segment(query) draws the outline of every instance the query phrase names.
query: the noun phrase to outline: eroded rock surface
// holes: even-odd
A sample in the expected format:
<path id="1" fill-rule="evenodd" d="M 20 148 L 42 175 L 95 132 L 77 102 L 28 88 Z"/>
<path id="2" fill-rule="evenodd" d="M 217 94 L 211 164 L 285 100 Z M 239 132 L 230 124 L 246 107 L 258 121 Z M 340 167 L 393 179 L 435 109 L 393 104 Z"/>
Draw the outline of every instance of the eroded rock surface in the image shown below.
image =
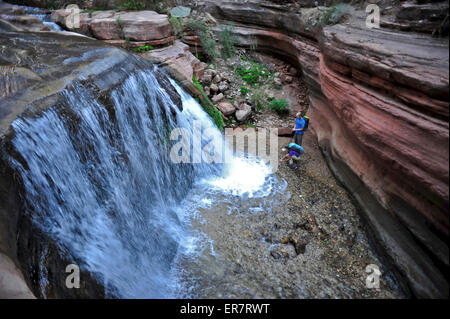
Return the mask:
<path id="1" fill-rule="evenodd" d="M 282 7 L 258 1 L 250 1 L 245 4 L 236 4 L 231 1 L 206 2 L 207 9 L 216 19 L 236 22 L 235 31 L 244 46 L 250 46 L 256 38 L 259 50 L 280 56 L 299 68 L 310 93 L 312 126 L 330 166 L 336 175 L 354 195 L 362 207 L 377 241 L 407 280 L 409 287 L 415 295 L 423 297 L 448 297 L 448 283 L 442 274 L 448 267 L 448 247 L 445 242 L 448 237 L 448 179 L 449 173 L 448 98 L 448 39 L 434 39 L 425 35 L 398 32 L 391 29 L 367 29 L 364 24 L 365 16 L 356 14 L 355 19 L 345 24 L 317 28 L 310 22 L 316 18 L 314 8 L 298 12 L 289 12 Z"/>
<path id="2" fill-rule="evenodd" d="M 172 77 L 181 83 L 183 87 L 193 94 L 198 95 L 197 90 L 193 84 L 193 75 L 196 79 L 200 79 L 205 71 L 207 65 L 196 58 L 190 51 L 189 46 L 179 41 L 177 41 L 171 46 L 159 49 L 152 50 L 141 54 L 142 57 L 165 68 L 170 75 Z"/>

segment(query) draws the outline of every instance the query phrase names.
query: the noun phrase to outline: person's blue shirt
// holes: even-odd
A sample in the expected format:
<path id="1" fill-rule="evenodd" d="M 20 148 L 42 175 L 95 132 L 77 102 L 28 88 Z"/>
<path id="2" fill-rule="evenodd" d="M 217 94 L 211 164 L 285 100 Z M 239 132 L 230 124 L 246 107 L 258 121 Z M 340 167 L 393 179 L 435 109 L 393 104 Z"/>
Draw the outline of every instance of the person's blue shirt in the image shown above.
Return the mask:
<path id="1" fill-rule="evenodd" d="M 306 123 L 304 119 L 304 118 L 299 119 L 297 118 L 296 118 L 296 125 L 295 129 L 300 129 L 304 128 Z M 305 132 L 301 131 L 295 131 L 296 134 L 302 134 Z"/>

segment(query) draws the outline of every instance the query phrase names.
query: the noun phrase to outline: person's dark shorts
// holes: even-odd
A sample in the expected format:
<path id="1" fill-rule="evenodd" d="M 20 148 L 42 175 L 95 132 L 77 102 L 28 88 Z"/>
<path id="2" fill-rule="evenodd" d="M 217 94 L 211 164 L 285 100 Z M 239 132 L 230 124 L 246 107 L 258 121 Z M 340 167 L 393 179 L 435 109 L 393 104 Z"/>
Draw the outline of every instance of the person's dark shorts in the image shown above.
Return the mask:
<path id="1" fill-rule="evenodd" d="M 295 143 L 298 145 L 302 146 L 302 142 L 303 136 L 305 134 L 295 134 Z"/>

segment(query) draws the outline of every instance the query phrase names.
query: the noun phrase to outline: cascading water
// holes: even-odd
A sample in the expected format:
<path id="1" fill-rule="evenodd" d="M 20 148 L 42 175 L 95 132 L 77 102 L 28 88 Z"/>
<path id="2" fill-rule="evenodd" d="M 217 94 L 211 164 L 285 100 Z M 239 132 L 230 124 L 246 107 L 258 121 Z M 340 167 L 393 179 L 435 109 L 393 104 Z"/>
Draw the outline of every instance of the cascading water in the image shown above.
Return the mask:
<path id="1" fill-rule="evenodd" d="M 160 298 L 175 297 L 180 284 L 174 264 L 178 256 L 196 254 L 205 240 L 189 226 L 190 214 L 194 214 L 196 205 L 200 206 L 214 199 L 215 194 L 245 196 L 267 196 L 272 182 L 266 165 L 256 160 L 236 159 L 229 164 L 174 164 L 169 157 L 171 143 L 169 136 L 172 129 L 180 125 L 192 133 L 194 121 L 200 121 L 203 129 L 212 129 L 214 124 L 193 98 L 186 94 L 173 82 L 182 99 L 183 110 L 171 117 L 174 104 L 170 96 L 157 80 L 153 71 L 137 71 L 110 94 L 112 107 L 102 104 L 88 87 L 76 84 L 65 90 L 63 102 L 33 118 L 21 117 L 13 123 L 15 135 L 13 143 L 23 161 L 11 159 L 23 178 L 26 193 L 27 211 L 35 223 L 58 243 L 59 249 L 76 260 L 105 286 L 109 297 L 136 298 Z M 222 136 L 218 129 L 213 129 L 213 135 L 220 140 Z M 44 277 L 40 285 L 47 285 Z"/>

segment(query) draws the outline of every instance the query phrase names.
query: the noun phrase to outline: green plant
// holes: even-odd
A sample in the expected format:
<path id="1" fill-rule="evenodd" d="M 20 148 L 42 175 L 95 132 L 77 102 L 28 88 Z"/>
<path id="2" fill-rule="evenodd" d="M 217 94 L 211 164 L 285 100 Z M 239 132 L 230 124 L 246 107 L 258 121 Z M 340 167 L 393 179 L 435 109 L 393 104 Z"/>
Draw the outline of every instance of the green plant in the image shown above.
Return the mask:
<path id="1" fill-rule="evenodd" d="M 266 96 L 264 90 L 260 89 L 255 89 L 250 98 L 252 103 L 258 111 L 259 110 L 264 109 L 266 105 Z"/>
<path id="2" fill-rule="evenodd" d="M 234 33 L 234 27 L 231 23 L 227 25 L 222 25 L 220 28 L 222 29 L 218 32 L 218 36 L 220 40 L 222 47 L 222 57 L 225 59 L 231 58 L 232 56 L 236 54 L 236 49 L 234 45 L 239 44 L 239 40 L 235 34 Z"/>
<path id="3" fill-rule="evenodd" d="M 144 46 L 138 47 L 132 50 L 135 52 L 139 52 L 148 51 L 155 49 L 152 46 L 148 45 Z"/>
<path id="4" fill-rule="evenodd" d="M 145 4 L 143 1 L 139 0 L 128 0 L 122 2 L 122 7 L 127 10 L 136 10 L 136 11 L 145 9 Z"/>
<path id="5" fill-rule="evenodd" d="M 216 48 L 216 42 L 213 38 L 210 31 L 209 27 L 202 21 L 197 19 L 191 18 L 187 24 L 187 28 L 190 30 L 200 38 L 200 42 L 203 49 L 204 53 L 208 59 L 212 59 L 218 56 Z"/>
<path id="6" fill-rule="evenodd" d="M 199 97 L 199 102 L 205 111 L 213 120 L 216 125 L 220 131 L 223 131 L 225 124 L 224 126 L 224 121 L 221 113 L 215 106 L 204 91 L 202 85 L 199 83 L 194 75 L 192 79 L 194 84 L 199 90 L 201 93 Z"/>
<path id="7" fill-rule="evenodd" d="M 279 114 L 287 113 L 288 111 L 289 104 L 287 100 L 283 99 L 273 99 L 269 104 L 270 109 L 275 112 Z"/>
<path id="8" fill-rule="evenodd" d="M 265 67 L 255 62 L 251 62 L 251 66 L 246 68 L 240 65 L 235 69 L 235 73 L 240 76 L 247 83 L 253 86 L 260 82 L 261 79 L 266 79 L 269 77 L 270 73 Z"/>
<path id="9" fill-rule="evenodd" d="M 244 96 L 251 91 L 247 88 L 248 87 L 242 86 L 240 88 L 241 95 Z"/>
<path id="10" fill-rule="evenodd" d="M 319 23 L 320 26 L 331 25 L 341 22 L 347 13 L 349 9 L 349 5 L 348 4 L 340 3 L 341 4 L 336 4 L 328 8 L 327 9 L 325 13 L 322 17 Z"/>
<path id="11" fill-rule="evenodd" d="M 178 38 L 181 36 L 182 36 L 183 28 L 184 28 L 183 24 L 183 20 L 184 19 L 173 16 L 169 19 L 169 21 L 173 28 L 175 36 Z"/>
<path id="12" fill-rule="evenodd" d="M 81 11 L 81 13 L 92 13 L 100 11 L 104 11 L 108 9 L 98 8 L 96 9 L 86 9 Z"/>
<path id="13" fill-rule="evenodd" d="M 120 17 L 120 16 L 116 18 L 116 22 L 118 26 L 119 30 L 120 36 L 122 39 L 125 38 L 124 31 L 124 26 L 123 22 Z"/>

